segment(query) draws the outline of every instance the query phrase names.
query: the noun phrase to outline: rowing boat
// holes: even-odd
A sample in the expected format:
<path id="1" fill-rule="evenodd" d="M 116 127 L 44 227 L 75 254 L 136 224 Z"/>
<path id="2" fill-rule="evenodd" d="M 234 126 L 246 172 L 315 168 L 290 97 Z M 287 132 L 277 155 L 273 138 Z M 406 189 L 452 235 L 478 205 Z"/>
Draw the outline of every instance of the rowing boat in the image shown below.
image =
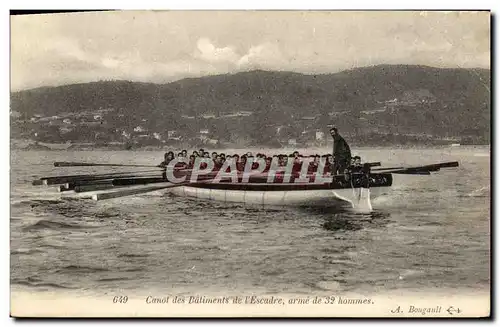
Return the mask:
<path id="1" fill-rule="evenodd" d="M 264 181 L 251 183 L 236 183 L 224 182 L 214 183 L 210 182 L 192 183 L 168 189 L 168 193 L 178 196 L 227 203 L 240 203 L 246 206 L 256 206 L 264 208 L 281 207 L 348 207 L 360 212 L 372 210 L 371 200 L 389 191 L 392 184 L 392 174 L 370 174 L 368 184 L 364 184 L 363 180 L 366 176 L 361 175 L 350 175 L 347 180 L 344 176 L 334 176 L 331 182 L 318 184 L 314 183 L 277 183 L 269 184 Z"/>
<path id="2" fill-rule="evenodd" d="M 154 191 L 158 191 L 176 196 L 216 202 L 241 204 L 245 206 L 270 207 L 346 207 L 361 212 L 372 212 L 372 200 L 382 195 L 389 194 L 393 181 L 393 174 L 418 175 L 428 175 L 443 168 L 458 167 L 458 162 L 446 162 L 435 164 L 412 167 L 370 168 L 381 164 L 365 164 L 362 169 L 353 170 L 346 174 L 327 176 L 321 176 L 311 175 L 306 178 L 296 175 L 282 175 L 278 178 L 261 175 L 252 176 L 248 179 L 243 179 L 241 174 L 235 179 L 227 180 L 214 178 L 217 172 L 209 173 L 200 179 L 177 182 L 166 177 L 152 176 L 141 176 L 131 177 L 127 174 L 116 176 L 108 174 L 94 175 L 80 175 L 42 178 L 43 184 L 60 183 L 59 189 L 63 197 L 99 200 L 111 199 L 126 196 L 132 196 Z"/>

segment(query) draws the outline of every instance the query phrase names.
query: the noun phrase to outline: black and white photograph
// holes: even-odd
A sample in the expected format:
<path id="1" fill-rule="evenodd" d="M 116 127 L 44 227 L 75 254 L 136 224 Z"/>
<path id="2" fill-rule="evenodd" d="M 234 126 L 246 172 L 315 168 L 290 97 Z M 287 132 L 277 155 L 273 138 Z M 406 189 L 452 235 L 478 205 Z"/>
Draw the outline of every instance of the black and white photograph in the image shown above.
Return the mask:
<path id="1" fill-rule="evenodd" d="M 65 12 L 10 12 L 10 264 L 10 315 L 14 317 L 186 317 L 479 318 L 490 317 L 491 265 L 491 34 L 492 13 L 487 10 L 98 10 Z"/>

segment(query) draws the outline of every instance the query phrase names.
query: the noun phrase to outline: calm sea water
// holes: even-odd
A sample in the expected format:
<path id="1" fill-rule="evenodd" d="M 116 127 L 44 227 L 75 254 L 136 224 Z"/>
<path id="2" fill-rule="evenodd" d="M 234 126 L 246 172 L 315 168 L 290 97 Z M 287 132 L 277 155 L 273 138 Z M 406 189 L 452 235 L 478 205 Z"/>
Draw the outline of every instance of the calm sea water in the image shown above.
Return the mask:
<path id="1" fill-rule="evenodd" d="M 490 283 L 490 147 L 461 147 L 433 149 L 358 149 L 353 153 L 359 154 L 367 161 L 382 161 L 384 165 L 418 164 L 457 160 L 461 163 L 458 169 L 443 170 L 431 176 L 396 176 L 392 193 L 373 202 L 375 212 L 365 215 L 346 212 L 307 211 L 290 209 L 267 210 L 192 200 L 155 193 L 96 202 L 88 200 L 61 200 L 54 187 L 31 186 L 31 181 L 42 176 L 69 174 L 91 170 L 71 168 L 53 168 L 52 163 L 59 160 L 72 161 L 155 164 L 161 162 L 163 152 L 81 151 L 11 152 L 11 284 L 14 289 L 29 292 L 50 292 L 56 290 L 108 293 L 163 292 L 179 294 L 255 293 L 266 294 L 288 293 L 311 294 L 331 291 L 369 294 L 382 291 L 453 289 L 486 290 Z M 107 168 L 93 171 L 111 171 Z"/>

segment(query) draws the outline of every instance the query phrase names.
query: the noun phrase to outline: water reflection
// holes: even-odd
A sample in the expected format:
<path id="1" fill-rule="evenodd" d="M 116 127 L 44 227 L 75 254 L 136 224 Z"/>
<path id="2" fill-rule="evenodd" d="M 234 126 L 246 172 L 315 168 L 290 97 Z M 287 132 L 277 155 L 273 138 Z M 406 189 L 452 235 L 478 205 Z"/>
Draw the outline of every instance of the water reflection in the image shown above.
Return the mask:
<path id="1" fill-rule="evenodd" d="M 352 231 L 359 230 L 363 228 L 360 223 L 354 223 L 346 219 L 329 219 L 323 223 L 322 227 L 327 230 L 331 231 L 348 230 Z"/>
<path id="2" fill-rule="evenodd" d="M 344 212 L 333 213 L 325 217 L 321 227 L 329 231 L 355 231 L 370 227 L 370 228 L 377 227 L 383 227 L 387 225 L 390 217 L 390 213 L 381 211 L 373 211 L 373 212 L 364 214 L 360 213 L 355 213 L 346 211 Z"/>

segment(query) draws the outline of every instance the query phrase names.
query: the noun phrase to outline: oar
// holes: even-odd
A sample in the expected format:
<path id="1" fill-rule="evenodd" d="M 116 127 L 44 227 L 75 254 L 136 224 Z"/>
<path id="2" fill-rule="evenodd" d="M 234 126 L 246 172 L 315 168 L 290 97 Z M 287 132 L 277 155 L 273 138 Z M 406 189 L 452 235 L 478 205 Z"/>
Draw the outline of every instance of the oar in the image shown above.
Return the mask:
<path id="1" fill-rule="evenodd" d="M 59 187 L 59 192 L 74 190 L 78 187 L 85 186 L 97 186 L 99 187 L 104 185 L 109 186 L 118 186 L 137 185 L 141 185 L 154 183 L 165 182 L 165 178 L 161 177 L 157 175 L 146 176 L 128 175 L 120 176 L 114 179 L 113 176 L 108 177 L 104 177 L 97 179 L 91 179 L 75 180 L 64 184 Z"/>
<path id="2" fill-rule="evenodd" d="M 380 166 L 381 164 L 381 162 L 369 162 L 364 164 L 370 166 L 368 167 L 373 167 Z"/>
<path id="3" fill-rule="evenodd" d="M 81 178 L 99 176 L 103 175 L 107 176 L 124 174 L 143 173 L 152 172 L 156 172 L 160 171 L 156 169 L 154 170 L 149 169 L 149 170 L 126 171 L 122 172 L 112 172 L 104 173 L 86 174 L 66 175 L 40 177 L 39 180 L 49 179 L 54 178 Z"/>
<path id="4" fill-rule="evenodd" d="M 81 180 L 75 181 L 68 183 L 64 184 L 65 186 L 70 187 L 82 186 L 95 185 L 106 185 L 104 184 L 112 185 L 112 183 L 113 179 L 111 178 L 107 179 L 93 180 Z"/>
<path id="5" fill-rule="evenodd" d="M 129 176 L 119 176 L 114 178 L 105 176 L 98 179 L 92 179 L 76 180 L 66 183 L 65 183 L 58 188 L 59 192 L 75 190 L 76 192 L 76 188 L 82 186 L 90 186 L 84 189 L 92 190 L 92 186 L 95 186 L 96 190 L 101 189 L 105 186 L 111 187 L 114 186 L 125 186 L 144 185 L 148 184 L 163 183 L 167 181 L 164 178 L 157 175 L 145 176 L 140 176 L 133 175 Z M 213 176 L 215 176 L 215 173 L 211 173 L 204 175 L 200 176 L 199 181 L 202 181 L 208 179 Z M 186 181 L 189 181 L 190 175 L 186 175 Z"/>
<path id="6" fill-rule="evenodd" d="M 116 190 L 111 190 L 109 191 L 105 190 L 100 193 L 89 192 L 77 193 L 69 195 L 64 195 L 60 198 L 73 199 L 92 199 L 96 201 L 100 200 L 116 198 L 125 196 L 136 195 L 166 188 L 178 186 L 180 185 L 172 183 L 166 182 L 162 184 L 131 187 L 122 187 Z"/>
<path id="7" fill-rule="evenodd" d="M 137 188 L 125 188 L 114 191 L 106 192 L 102 193 L 94 194 L 90 198 L 96 201 L 115 198 L 146 193 L 158 190 L 180 186 L 180 184 L 166 182 L 160 185 L 144 186 Z"/>
<path id="8" fill-rule="evenodd" d="M 125 185 L 121 186 L 113 185 L 110 180 L 109 183 L 102 183 L 85 185 L 73 186 L 75 185 L 66 186 L 69 184 L 66 184 L 58 186 L 58 191 L 61 192 L 69 192 L 73 191 L 77 193 L 91 192 L 96 191 L 112 189 L 124 187 L 128 187 Z"/>
<path id="9" fill-rule="evenodd" d="M 99 166 L 120 167 L 152 167 L 163 168 L 159 165 L 149 165 L 127 164 L 117 164 L 99 163 L 95 163 L 75 162 L 54 162 L 54 166 L 57 167 L 78 167 Z"/>
<path id="10" fill-rule="evenodd" d="M 168 181 L 162 177 L 134 177 L 132 178 L 116 178 L 112 180 L 112 184 L 115 186 L 143 185 L 146 184 L 163 183 Z M 199 176 L 196 182 L 204 182 L 212 179 L 219 172 L 215 171 Z M 187 174 L 184 182 L 181 183 L 190 183 L 191 174 Z"/>
<path id="11" fill-rule="evenodd" d="M 113 173 L 93 174 L 70 175 L 42 177 L 38 180 L 35 180 L 31 183 L 34 185 L 48 185 L 59 184 L 72 181 L 92 179 L 101 178 L 115 177 L 122 176 L 140 176 L 137 174 L 151 173 L 155 172 L 158 173 L 158 170 L 144 170 L 146 171 L 130 172 L 117 172 Z"/>
<path id="12" fill-rule="evenodd" d="M 127 187 L 125 186 L 117 186 L 110 184 L 99 184 L 95 185 L 76 186 L 73 190 L 77 193 L 93 192 L 94 191 L 106 190 L 120 188 Z"/>
<path id="13" fill-rule="evenodd" d="M 91 176 L 79 178 L 68 177 L 64 178 L 55 177 L 42 180 L 44 185 L 55 185 L 59 184 L 72 183 L 88 181 L 94 181 L 110 179 L 118 177 L 119 176 L 113 174 L 111 175 L 107 174 L 109 175 L 101 175 Z M 124 175 L 120 175 L 119 177 L 129 178 L 134 177 L 139 177 L 139 175 L 135 174 L 126 174 Z"/>
<path id="14" fill-rule="evenodd" d="M 375 168 L 370 170 L 373 171 L 377 171 L 390 170 L 401 169 L 405 169 L 405 167 L 387 167 L 385 168 Z"/>
<path id="15" fill-rule="evenodd" d="M 151 178 L 141 178 L 119 179 L 101 181 L 97 181 L 100 183 L 93 183 L 89 182 L 82 185 L 71 185 L 71 184 L 67 187 L 64 185 L 59 187 L 60 191 L 61 192 L 74 190 L 76 193 L 88 192 L 118 188 L 138 186 L 143 185 L 165 183 L 166 181 L 163 177 L 153 177 Z"/>
<path id="16" fill-rule="evenodd" d="M 381 173 L 401 174 L 418 175 L 430 175 L 430 171 L 431 172 L 439 171 L 442 168 L 448 168 L 457 167 L 459 166 L 458 162 L 446 162 L 444 163 L 434 164 L 417 167 L 411 167 L 399 169 L 395 169 L 383 171 Z"/>
<path id="17" fill-rule="evenodd" d="M 120 178 L 114 179 L 111 181 L 112 185 L 117 186 L 139 185 L 158 183 L 161 183 L 167 181 L 162 177 L 146 177 L 144 178 Z"/>
<path id="18" fill-rule="evenodd" d="M 105 179 L 103 180 L 86 180 L 76 181 L 69 183 L 65 183 L 59 186 L 58 188 L 59 192 L 70 191 L 74 190 L 78 187 L 87 186 L 113 186 L 112 181 L 112 179 Z"/>
<path id="19" fill-rule="evenodd" d="M 188 177 L 184 182 L 176 183 L 168 182 L 161 178 L 152 178 L 147 181 L 143 179 L 135 181 L 132 178 L 128 181 L 121 180 L 120 182 L 118 180 L 113 180 L 113 188 L 119 188 L 118 190 L 106 191 L 91 195 L 79 195 L 78 198 L 90 198 L 96 201 L 101 200 L 115 198 L 132 195 L 136 195 L 162 189 L 177 187 L 192 184 Z M 214 173 L 210 173 L 203 176 L 194 183 L 207 183 L 212 181 Z M 147 184 L 138 186 L 137 183 L 144 183 L 147 182 Z M 100 186 L 95 186 L 96 190 Z M 88 191 L 92 190 L 89 186 Z M 126 184 L 128 182 L 133 184 Z M 120 185 L 120 183 L 124 184 L 126 185 Z M 153 184 L 155 185 L 148 185 Z"/>
<path id="20" fill-rule="evenodd" d="M 434 164 L 425 165 L 421 166 L 399 167 L 376 168 L 372 169 L 372 171 L 377 171 L 396 170 L 403 170 L 408 171 L 406 170 L 415 171 L 437 171 L 441 169 L 442 168 L 449 168 L 458 167 L 459 165 L 460 164 L 456 161 L 452 161 L 454 162 L 446 162 Z"/>
<path id="21" fill-rule="evenodd" d="M 396 170 L 394 171 L 382 172 L 385 173 L 398 174 L 417 175 L 429 175 L 431 174 L 430 171 L 426 170 L 409 170 L 404 169 L 400 170 Z"/>
<path id="22" fill-rule="evenodd" d="M 115 198 L 126 196 L 135 195 L 141 194 L 164 189 L 178 187 L 191 184 L 190 180 L 185 182 L 177 183 L 164 182 L 156 185 L 147 186 L 143 186 L 136 188 L 131 188 L 131 187 L 119 189 L 119 190 L 101 193 L 91 195 L 91 198 L 96 201 Z M 203 181 L 208 183 L 208 180 Z"/>

